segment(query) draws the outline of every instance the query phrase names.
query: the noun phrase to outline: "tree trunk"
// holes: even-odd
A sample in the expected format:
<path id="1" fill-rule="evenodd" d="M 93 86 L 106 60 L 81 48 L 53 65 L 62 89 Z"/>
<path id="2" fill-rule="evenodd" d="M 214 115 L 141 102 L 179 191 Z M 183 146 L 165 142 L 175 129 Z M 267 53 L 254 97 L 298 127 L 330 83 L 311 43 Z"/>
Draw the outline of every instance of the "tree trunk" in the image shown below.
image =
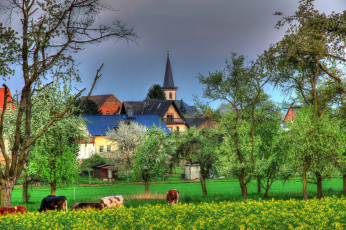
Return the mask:
<path id="1" fill-rule="evenodd" d="M 145 193 L 146 197 L 149 197 L 149 181 L 145 181 Z"/>
<path id="2" fill-rule="evenodd" d="M 271 179 L 268 178 L 267 181 L 266 189 L 263 197 L 264 199 L 267 198 L 268 194 L 270 188 L 273 183 L 274 179 L 273 178 Z"/>
<path id="3" fill-rule="evenodd" d="M 303 196 L 304 200 L 307 200 L 308 199 L 307 188 L 307 172 L 308 168 L 309 167 L 305 166 L 304 165 L 302 178 L 303 182 Z"/>
<path id="4" fill-rule="evenodd" d="M 257 178 L 257 190 L 258 194 L 261 194 L 261 178 L 259 175 Z"/>
<path id="5" fill-rule="evenodd" d="M 243 198 L 243 201 L 246 202 L 247 198 L 247 190 L 246 183 L 245 185 L 242 181 L 240 184 L 240 185 Z"/>
<path id="6" fill-rule="evenodd" d="M 238 178 L 239 180 L 240 185 L 243 199 L 244 203 L 247 199 L 247 188 L 245 183 L 244 182 L 244 176 L 245 172 L 244 172 L 245 170 L 243 169 L 245 168 L 241 169 L 241 172 Z"/>
<path id="7" fill-rule="evenodd" d="M 206 186 L 205 179 L 201 174 L 200 179 L 201 184 L 202 188 L 202 191 L 204 196 L 207 196 L 207 191 Z"/>
<path id="8" fill-rule="evenodd" d="M 88 171 L 89 179 L 89 186 L 91 183 L 91 173 L 92 172 Z"/>
<path id="9" fill-rule="evenodd" d="M 346 194 L 346 174 L 344 174 L 343 177 L 343 193 Z"/>
<path id="10" fill-rule="evenodd" d="M 322 197 L 322 177 L 320 173 L 316 173 L 317 179 L 317 184 L 316 182 L 317 186 L 317 195 L 318 199 L 320 199 L 321 201 Z"/>
<path id="11" fill-rule="evenodd" d="M 1 201 L 0 206 L 3 207 L 11 207 L 12 205 L 12 193 L 14 186 L 15 182 L 8 179 L 2 179 L 0 182 L 1 187 L 0 188 Z"/>
<path id="12" fill-rule="evenodd" d="M 49 184 L 51 185 L 51 195 L 54 195 L 55 197 L 56 193 L 56 184 L 54 183 Z"/>
<path id="13" fill-rule="evenodd" d="M 23 178 L 22 193 L 22 201 L 23 203 L 27 203 L 28 201 L 28 183 L 27 176 L 24 176 Z"/>

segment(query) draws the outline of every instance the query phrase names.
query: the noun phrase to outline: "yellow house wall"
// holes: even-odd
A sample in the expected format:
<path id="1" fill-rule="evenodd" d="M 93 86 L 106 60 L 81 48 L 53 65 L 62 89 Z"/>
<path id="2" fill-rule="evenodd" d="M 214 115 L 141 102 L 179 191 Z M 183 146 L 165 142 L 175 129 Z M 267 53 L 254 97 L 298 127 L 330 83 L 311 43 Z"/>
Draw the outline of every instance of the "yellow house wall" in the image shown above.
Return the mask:
<path id="1" fill-rule="evenodd" d="M 179 132 L 186 132 L 187 128 L 186 125 L 180 124 L 176 124 L 172 125 L 166 125 L 167 127 L 168 128 L 173 132 L 177 130 L 178 130 L 177 126 L 178 128 L 179 126 Z"/>
<path id="2" fill-rule="evenodd" d="M 186 125 L 182 124 L 173 124 L 171 125 L 165 125 L 172 131 L 176 131 L 178 128 L 176 127 L 180 127 L 179 128 L 179 132 L 185 132 L 187 129 Z M 173 105 L 171 105 L 167 111 L 164 117 L 165 118 L 167 118 L 167 114 L 173 114 L 173 118 L 181 118 Z"/>
<path id="3" fill-rule="evenodd" d="M 108 140 L 103 136 L 95 136 L 95 152 L 102 155 L 107 156 L 107 147 L 108 145 L 111 146 L 111 151 L 116 149 L 116 147 L 117 147 L 115 143 Z M 102 152 L 100 152 L 100 146 L 103 146 L 104 151 Z"/>

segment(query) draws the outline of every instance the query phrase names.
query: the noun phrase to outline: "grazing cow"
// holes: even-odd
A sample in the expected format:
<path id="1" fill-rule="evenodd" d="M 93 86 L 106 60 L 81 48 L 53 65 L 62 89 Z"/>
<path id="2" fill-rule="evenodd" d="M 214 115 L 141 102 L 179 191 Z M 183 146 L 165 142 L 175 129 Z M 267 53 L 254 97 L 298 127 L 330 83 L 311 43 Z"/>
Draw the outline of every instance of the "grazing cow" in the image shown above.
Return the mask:
<path id="1" fill-rule="evenodd" d="M 78 202 L 80 203 L 73 204 L 70 209 L 70 211 L 75 210 L 83 209 L 88 208 L 90 208 L 102 210 L 104 208 L 103 204 L 102 204 L 98 202 Z"/>
<path id="2" fill-rule="evenodd" d="M 179 199 L 179 191 L 175 189 L 172 189 L 168 191 L 166 196 L 167 202 L 170 205 L 177 204 Z"/>
<path id="3" fill-rule="evenodd" d="M 40 212 L 50 210 L 56 210 L 56 209 L 60 211 L 61 209 L 65 211 L 66 211 L 65 200 L 66 202 L 66 197 L 64 196 L 59 196 L 49 195 L 43 199 L 41 203 L 40 209 L 38 211 Z"/>
<path id="4" fill-rule="evenodd" d="M 23 206 L 16 206 L 12 207 L 1 207 L 0 210 L 0 215 L 2 215 L 6 213 L 9 214 L 16 213 L 14 214 L 20 213 L 22 214 L 27 212 L 26 208 Z"/>
<path id="5" fill-rule="evenodd" d="M 103 204 L 104 208 L 110 208 L 119 206 L 123 206 L 124 200 L 122 195 L 116 195 L 118 196 L 113 196 L 105 197 L 101 199 L 100 203 Z"/>

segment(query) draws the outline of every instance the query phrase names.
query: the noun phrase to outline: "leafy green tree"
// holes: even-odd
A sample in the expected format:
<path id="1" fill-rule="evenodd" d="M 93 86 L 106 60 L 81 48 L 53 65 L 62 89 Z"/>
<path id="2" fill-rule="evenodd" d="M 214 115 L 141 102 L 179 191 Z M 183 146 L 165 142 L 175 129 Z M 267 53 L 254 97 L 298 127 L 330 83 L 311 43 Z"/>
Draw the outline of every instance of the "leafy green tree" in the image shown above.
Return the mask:
<path id="1" fill-rule="evenodd" d="M 283 164 L 285 163 L 285 159 L 284 155 L 285 151 L 279 143 L 275 141 L 280 129 L 281 113 L 279 107 L 270 101 L 263 101 L 258 107 L 259 112 L 258 121 L 260 125 L 256 126 L 255 132 L 260 138 L 259 150 L 255 156 L 256 161 L 255 174 L 257 178 L 258 191 L 259 195 L 261 192 L 261 188 L 264 188 L 264 198 L 266 198 L 271 187 L 273 183 L 277 180 L 285 178 L 285 173 L 282 169 Z"/>
<path id="2" fill-rule="evenodd" d="M 44 85 L 40 88 L 36 87 L 42 82 L 49 83 L 53 81 L 66 80 L 77 81 L 81 80 L 73 58 L 71 54 L 77 52 L 89 44 L 100 42 L 110 38 L 136 39 L 135 31 L 118 21 L 112 26 L 105 26 L 96 21 L 99 13 L 107 8 L 98 0 L 54 0 L 50 1 L 34 0 L 8 0 L 2 2 L 0 9 L 4 17 L 8 16 L 8 22 L 13 23 L 13 27 L 1 25 L 0 40 L 0 48 L 3 53 L 0 58 L 0 73 L 4 80 L 8 80 L 10 75 L 14 81 L 22 84 L 14 118 L 15 124 L 5 122 L 1 118 L 0 125 L 0 150 L 5 163 L 4 170 L 0 170 L 0 184 L 1 206 L 12 206 L 11 196 L 13 188 L 21 174 L 27 159 L 27 154 L 37 140 L 57 121 L 67 118 L 75 112 L 70 110 L 74 102 L 85 89 L 81 90 L 62 107 L 57 111 L 51 114 L 46 124 L 42 124 L 34 133 L 32 129 L 32 108 L 34 103 L 33 94 L 39 94 Z M 22 79 L 13 79 L 14 63 L 20 63 L 21 68 L 17 68 L 23 73 L 15 76 L 22 76 Z M 101 66 L 96 72 L 89 96 L 100 74 Z M 2 117 L 11 112 L 4 107 Z M 17 31 L 12 29 L 21 24 Z M 11 133 L 5 133 L 5 130 L 11 130 Z M 13 140 L 7 147 L 8 140 Z"/>
<path id="3" fill-rule="evenodd" d="M 164 92 L 159 84 L 155 84 L 149 88 L 146 98 L 146 100 L 154 99 L 157 100 L 166 100 L 166 97 Z"/>
<path id="4" fill-rule="evenodd" d="M 94 170 L 90 167 L 94 165 L 103 163 L 103 164 L 107 163 L 107 159 L 106 159 L 101 156 L 97 154 L 92 154 L 89 158 L 83 159 L 81 165 L 80 164 L 80 169 L 84 172 L 88 172 L 89 180 L 89 184 L 91 184 L 91 172 Z"/>
<path id="5" fill-rule="evenodd" d="M 96 102 L 90 99 L 85 99 L 84 103 L 83 103 L 79 109 L 80 110 L 77 110 L 75 114 L 78 115 L 82 114 L 87 115 L 95 115 L 102 114 L 102 113 L 98 106 Z M 81 99 L 77 99 L 74 104 L 76 108 L 77 107 L 81 104 Z"/>
<path id="6" fill-rule="evenodd" d="M 206 77 L 199 75 L 199 82 L 204 85 L 203 94 L 204 97 L 212 100 L 219 100 L 228 103 L 227 109 L 221 116 L 220 123 L 221 131 L 226 139 L 223 148 L 223 152 L 227 153 L 222 162 L 221 167 L 226 171 L 238 177 L 244 202 L 247 198 L 247 185 L 251 180 L 254 175 L 255 163 L 255 156 L 258 150 L 259 138 L 255 133 L 255 129 L 258 124 L 258 115 L 257 105 L 268 97 L 263 92 L 263 88 L 268 80 L 265 71 L 262 67 L 261 63 L 251 63 L 251 66 L 246 67 L 244 63 L 245 57 L 232 54 L 230 60 L 226 59 L 226 66 L 224 70 L 211 73 Z M 217 119 L 220 115 L 220 113 L 210 115 Z M 207 107 L 205 114 L 210 113 L 211 109 Z"/>
<path id="7" fill-rule="evenodd" d="M 177 150 L 182 157 L 188 162 L 192 164 L 198 163 L 200 167 L 200 179 L 203 195 L 207 195 L 207 190 L 205 180 L 209 176 L 211 171 L 215 168 L 215 164 L 218 160 L 218 153 L 219 147 L 223 139 L 221 135 L 212 129 L 206 129 L 203 127 L 197 131 L 195 127 L 189 128 L 187 132 L 182 134 L 182 139 L 178 145 Z"/>
<path id="8" fill-rule="evenodd" d="M 313 68 L 314 75 L 323 74 L 328 77 L 326 81 L 336 89 L 346 94 L 345 81 L 345 67 L 346 61 L 344 51 L 346 36 L 346 11 L 339 13 L 333 12 L 328 15 L 321 13 L 315 9 L 313 0 L 301 0 L 298 9 L 293 16 L 284 16 L 278 22 L 276 26 L 278 29 L 288 24 L 288 28 L 282 40 L 271 46 L 269 50 L 264 54 L 267 55 L 267 61 L 271 63 L 271 69 L 274 69 L 277 74 L 276 81 L 280 83 L 287 81 L 293 81 L 298 85 L 307 78 L 313 78 L 304 74 L 309 68 Z M 275 15 L 283 16 L 280 11 Z M 298 88 L 304 89 L 303 84 Z"/>
<path id="9" fill-rule="evenodd" d="M 135 170 L 136 176 L 144 181 L 145 185 L 145 192 L 147 197 L 149 194 L 149 182 L 156 176 L 161 175 L 165 172 L 168 161 L 168 154 L 171 150 L 170 149 L 171 147 L 168 143 L 168 135 L 162 129 L 157 127 L 153 127 L 148 130 L 146 134 L 141 140 L 138 146 L 135 157 Z"/>
<path id="10" fill-rule="evenodd" d="M 314 116 L 314 111 L 313 107 L 307 107 L 300 110 L 299 115 L 292 123 L 288 123 L 289 130 L 286 132 L 282 132 L 280 141 L 283 146 L 285 146 L 287 154 L 287 160 L 296 171 L 301 172 L 303 187 L 303 198 L 308 200 L 307 188 L 309 173 L 313 180 L 309 182 L 317 184 L 317 195 L 320 200 L 322 197 L 322 179 L 325 177 L 330 177 L 332 172 L 335 171 L 335 166 L 337 159 L 340 159 L 345 151 L 345 134 L 340 129 L 335 127 L 340 127 L 340 123 L 337 119 L 332 119 L 325 114 L 319 118 Z"/>
<path id="11" fill-rule="evenodd" d="M 27 170 L 28 175 L 37 175 L 48 184 L 51 186 L 51 194 L 55 196 L 56 188 L 63 183 L 74 182 L 78 176 L 78 170 L 79 166 L 76 153 L 78 152 L 78 141 L 86 140 L 85 123 L 81 117 L 71 116 L 67 118 L 56 122 L 50 126 L 44 134 L 38 139 L 36 141 L 32 151 L 29 154 Z M 50 118 L 51 114 L 61 110 L 61 109 L 72 96 L 71 92 L 71 88 L 62 87 L 63 84 L 56 82 L 44 88 L 39 95 L 35 95 L 33 98 L 36 102 L 33 107 L 33 125 L 32 130 L 36 131 L 37 127 L 44 125 Z"/>
<path id="12" fill-rule="evenodd" d="M 106 154 L 112 164 L 119 168 L 126 169 L 128 173 L 134 166 L 134 157 L 136 153 L 141 138 L 146 134 L 147 128 L 137 122 L 132 121 L 128 122 L 121 121 L 118 124 L 117 128 L 107 132 L 107 138 L 116 148 L 109 153 Z"/>

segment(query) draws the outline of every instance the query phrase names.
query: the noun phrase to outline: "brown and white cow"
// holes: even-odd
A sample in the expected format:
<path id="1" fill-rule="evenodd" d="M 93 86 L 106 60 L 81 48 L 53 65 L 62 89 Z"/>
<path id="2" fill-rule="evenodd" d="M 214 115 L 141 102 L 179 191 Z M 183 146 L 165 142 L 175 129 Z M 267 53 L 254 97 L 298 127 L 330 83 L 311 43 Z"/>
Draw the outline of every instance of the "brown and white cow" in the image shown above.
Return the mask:
<path id="1" fill-rule="evenodd" d="M 70 211 L 75 210 L 84 209 L 89 208 L 102 210 L 104 208 L 103 204 L 102 204 L 98 202 L 81 202 L 74 204 L 70 207 Z"/>
<path id="2" fill-rule="evenodd" d="M 16 206 L 12 207 L 1 207 L 0 210 L 0 215 L 2 215 L 6 213 L 9 214 L 16 213 L 14 214 L 20 213 L 22 214 L 27 212 L 26 208 L 23 206 Z"/>
<path id="3" fill-rule="evenodd" d="M 179 191 L 175 189 L 172 189 L 168 191 L 166 196 L 167 202 L 170 205 L 177 204 L 179 199 Z"/>
<path id="4" fill-rule="evenodd" d="M 121 195 L 116 195 L 118 196 L 113 196 L 105 197 L 101 198 L 101 199 L 100 203 L 103 204 L 104 208 L 110 208 L 114 207 L 123 206 L 124 200 L 123 196 Z"/>

